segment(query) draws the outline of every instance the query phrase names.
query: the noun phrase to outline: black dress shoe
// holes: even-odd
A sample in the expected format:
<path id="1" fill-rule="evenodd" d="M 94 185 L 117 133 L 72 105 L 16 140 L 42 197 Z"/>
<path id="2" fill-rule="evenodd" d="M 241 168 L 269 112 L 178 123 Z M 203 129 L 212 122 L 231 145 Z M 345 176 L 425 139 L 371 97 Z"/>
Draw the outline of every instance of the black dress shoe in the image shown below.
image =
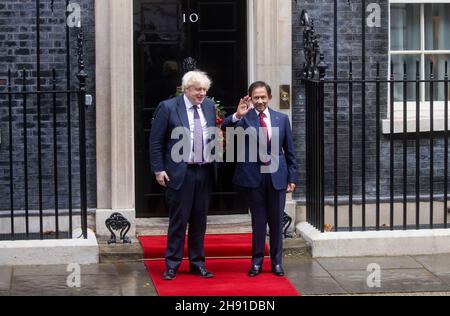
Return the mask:
<path id="1" fill-rule="evenodd" d="M 172 269 L 167 269 L 164 273 L 162 277 L 163 280 L 172 280 L 176 278 L 176 270 Z"/>
<path id="2" fill-rule="evenodd" d="M 277 276 L 284 276 L 285 274 L 283 269 L 281 265 L 279 263 L 278 265 L 272 266 L 272 272 Z"/>
<path id="3" fill-rule="evenodd" d="M 254 277 L 261 273 L 262 271 L 262 267 L 258 265 L 252 265 L 248 273 L 249 278 L 250 277 Z"/>
<path id="4" fill-rule="evenodd" d="M 211 272 L 207 271 L 205 267 L 203 266 L 200 267 L 192 265 L 190 267 L 190 272 L 191 274 L 195 274 L 200 276 L 204 278 L 211 278 L 214 276 Z"/>

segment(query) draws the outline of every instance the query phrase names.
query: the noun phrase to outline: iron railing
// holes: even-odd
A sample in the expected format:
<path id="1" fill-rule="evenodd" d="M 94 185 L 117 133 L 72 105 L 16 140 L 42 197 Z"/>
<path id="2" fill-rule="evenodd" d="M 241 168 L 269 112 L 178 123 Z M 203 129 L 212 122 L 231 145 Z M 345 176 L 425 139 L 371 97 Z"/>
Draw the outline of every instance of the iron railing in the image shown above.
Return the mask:
<path id="1" fill-rule="evenodd" d="M 394 64 L 390 64 L 387 78 L 380 74 L 380 63 L 376 63 L 376 76 L 372 79 L 367 79 L 363 70 L 361 78 L 355 79 L 353 73 L 354 63 L 348 62 L 348 78 L 338 78 L 335 57 L 335 77 L 331 79 L 325 78 L 326 65 L 319 49 L 317 35 L 307 13 L 303 11 L 305 61 L 302 81 L 305 89 L 306 195 L 307 222 L 321 231 L 352 231 L 439 228 L 448 228 L 448 113 L 449 91 L 448 60 L 439 67 L 440 78 L 436 78 L 436 67 L 431 63 L 426 65 L 430 69 L 428 75 L 421 74 L 420 62 L 416 61 L 415 74 L 408 73 L 406 61 L 401 70 L 394 71 Z M 435 113 L 439 102 L 442 112 L 439 119 L 443 126 L 437 127 Z M 444 92 L 437 97 L 436 88 Z M 367 66 L 362 61 L 362 70 Z"/>
<path id="2" fill-rule="evenodd" d="M 305 81 L 306 117 L 306 181 L 307 221 L 322 231 L 326 229 L 325 224 L 333 225 L 335 231 L 342 230 L 395 229 L 448 228 L 448 93 L 449 89 L 448 62 L 445 62 L 444 80 L 433 79 L 433 70 L 429 79 L 420 80 L 419 65 L 417 65 L 417 80 L 407 80 L 406 67 L 401 80 L 395 80 L 392 70 L 388 81 L 379 76 L 379 65 L 377 65 L 378 75 L 374 80 L 354 80 L 351 71 L 347 80 L 309 80 Z M 368 115 L 362 116 L 358 121 L 354 121 L 355 91 L 364 88 L 375 92 L 375 111 Z M 333 91 L 333 87 L 347 89 L 348 96 L 345 100 L 349 108 L 343 113 L 338 109 L 333 110 L 333 104 L 325 105 L 325 91 Z M 442 85 L 444 92 L 443 111 L 444 129 L 436 131 L 434 110 L 436 102 L 434 92 L 434 85 Z M 425 103 L 421 101 L 420 84 L 428 84 L 430 99 L 426 103 L 430 125 L 425 126 L 420 114 Z M 385 120 L 389 128 L 382 130 L 381 102 L 382 98 L 381 91 L 389 91 L 389 114 Z M 407 94 L 409 85 L 414 85 L 416 90 L 415 109 L 408 108 Z M 394 101 L 394 89 L 397 85 L 403 88 L 403 100 L 399 102 Z M 375 135 L 375 145 L 362 136 L 362 131 L 373 131 Z M 325 112 L 334 113 L 334 120 L 323 121 Z M 402 104 L 401 115 L 396 115 L 391 113 L 399 113 L 394 104 Z M 409 221 L 412 206 L 415 210 L 414 222 Z M 325 214 L 326 205 L 332 206 L 334 212 Z M 354 206 L 358 207 L 358 222 L 356 223 Z M 388 214 L 382 218 L 382 208 L 388 208 Z M 325 164 L 325 152 L 334 152 L 332 156 L 327 158 Z M 332 135 L 334 142 L 326 141 L 326 135 Z M 424 208 L 428 208 L 427 218 L 423 220 Z M 336 131 L 345 130 L 346 124 L 347 135 Z M 362 125 L 375 126 L 370 130 Z M 382 143 L 388 144 L 388 148 L 382 148 Z M 354 161 L 355 157 L 361 158 L 359 162 Z M 397 121 L 401 122 L 401 127 L 396 126 Z M 415 118 L 411 119 L 411 111 Z M 369 194 L 368 188 L 373 189 Z M 347 214 L 343 213 L 347 207 Z M 441 144 L 436 146 L 438 140 Z"/>
<path id="3" fill-rule="evenodd" d="M 9 210 L 0 209 L 0 220 L 10 222 L 9 231 L 0 231 L 0 239 L 14 240 L 27 239 L 46 239 L 50 238 L 61 239 L 72 238 L 74 227 L 74 219 L 78 215 L 83 237 L 87 239 L 87 207 L 85 114 L 86 102 L 86 84 L 87 74 L 85 70 L 83 51 L 83 30 L 79 28 L 77 39 L 78 63 L 78 86 L 75 90 L 71 86 L 71 74 L 70 35 L 69 26 L 66 26 L 66 70 L 60 72 L 55 69 L 50 70 L 50 76 L 45 76 L 41 64 L 41 29 L 40 0 L 36 0 L 36 59 L 35 78 L 30 75 L 33 71 L 27 70 L 14 71 L 8 70 L 5 91 L 0 91 L 0 109 L 6 109 L 7 116 L 2 119 L 8 122 L 8 132 L 6 148 L 8 152 L 8 171 L 4 178 L 8 177 L 9 187 L 2 192 L 8 192 Z M 75 179 L 73 163 L 78 158 L 79 163 L 79 178 Z M 79 191 L 74 189 L 72 182 L 79 182 Z M 63 182 L 67 192 L 61 192 L 60 183 Z M 78 132 L 78 142 L 73 140 L 73 134 Z M 79 201 L 74 202 L 74 193 L 79 194 Z M 74 102 L 78 102 L 78 111 L 73 107 Z M 74 124 L 73 120 L 78 120 L 78 127 Z M 19 134 L 16 129 L 23 129 Z M 73 154 L 78 150 L 78 157 Z M 54 199 L 52 204 L 48 199 Z"/>

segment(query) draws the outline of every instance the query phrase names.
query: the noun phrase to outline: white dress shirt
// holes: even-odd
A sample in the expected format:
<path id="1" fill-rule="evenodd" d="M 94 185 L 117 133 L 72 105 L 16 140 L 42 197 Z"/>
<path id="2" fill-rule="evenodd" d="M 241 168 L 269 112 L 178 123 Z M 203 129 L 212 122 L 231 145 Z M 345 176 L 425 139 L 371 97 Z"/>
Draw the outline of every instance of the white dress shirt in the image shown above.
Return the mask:
<path id="1" fill-rule="evenodd" d="M 272 136 L 272 129 L 270 116 L 270 112 L 268 106 L 264 111 L 264 121 L 266 124 L 268 129 L 269 139 L 270 140 Z M 237 118 L 236 113 L 235 113 L 232 118 L 232 122 L 234 123 L 239 121 L 241 120 Z M 260 112 L 255 109 L 253 110 L 257 113 L 256 114 L 259 122 L 259 118 Z"/>
<path id="2" fill-rule="evenodd" d="M 189 161 L 190 162 L 194 162 L 193 142 L 194 136 L 194 127 L 195 129 L 194 115 L 195 109 L 192 107 L 194 106 L 186 96 L 185 94 L 184 96 L 184 100 L 188 117 L 190 129 L 190 136 L 191 147 L 190 145 L 191 151 Z M 203 148 L 206 148 L 207 143 L 209 135 L 208 136 L 208 131 L 207 122 L 203 112 L 201 104 L 198 106 L 200 107 L 198 111 L 200 118 L 203 131 L 203 141 L 204 145 Z"/>

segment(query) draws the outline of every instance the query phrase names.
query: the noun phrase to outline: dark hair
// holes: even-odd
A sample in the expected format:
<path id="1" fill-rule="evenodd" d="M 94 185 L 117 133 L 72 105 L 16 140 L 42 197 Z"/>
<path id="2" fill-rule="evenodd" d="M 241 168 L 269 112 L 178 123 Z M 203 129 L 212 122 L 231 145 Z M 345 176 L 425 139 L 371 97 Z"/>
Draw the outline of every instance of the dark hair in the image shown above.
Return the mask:
<path id="1" fill-rule="evenodd" d="M 264 87 L 265 88 L 267 92 L 269 97 L 271 97 L 271 87 L 266 83 L 262 81 L 257 81 L 253 83 L 252 83 L 249 88 L 249 96 L 251 97 L 254 90 L 258 88 Z"/>

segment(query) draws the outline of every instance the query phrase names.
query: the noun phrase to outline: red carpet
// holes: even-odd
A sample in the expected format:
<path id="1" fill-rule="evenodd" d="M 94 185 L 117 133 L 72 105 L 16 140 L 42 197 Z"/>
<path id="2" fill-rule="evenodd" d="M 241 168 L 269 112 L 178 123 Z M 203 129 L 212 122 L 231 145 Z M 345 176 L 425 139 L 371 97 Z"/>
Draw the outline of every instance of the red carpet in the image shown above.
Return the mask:
<path id="1" fill-rule="evenodd" d="M 164 254 L 167 240 L 165 236 L 143 236 L 139 238 L 144 251 L 144 258 L 149 259 L 145 263 L 159 296 L 298 296 L 299 294 L 287 278 L 274 276 L 270 270 L 270 259 L 266 258 L 264 263 L 263 272 L 259 276 L 252 278 L 246 276 L 251 262 L 251 234 L 231 234 L 227 235 L 205 235 L 205 253 L 207 258 L 206 265 L 207 269 L 215 274 L 213 279 L 204 279 L 198 276 L 189 274 L 189 260 L 184 260 L 178 272 L 175 280 L 165 281 L 160 278 L 165 270 Z M 269 248 L 266 244 L 266 255 Z M 185 256 L 187 251 L 185 247 Z"/>
<path id="2" fill-rule="evenodd" d="M 159 296 L 297 296 L 299 295 L 294 287 L 286 277 L 277 277 L 270 272 L 270 261 L 266 259 L 264 264 L 263 273 L 253 278 L 246 276 L 251 262 L 247 259 L 209 259 L 206 264 L 207 268 L 214 273 L 214 278 L 206 279 L 188 273 L 189 265 L 188 261 L 184 261 L 179 270 L 176 279 L 171 281 L 165 281 L 160 278 L 165 270 L 165 261 L 146 261 L 146 265 L 157 291 Z"/>

